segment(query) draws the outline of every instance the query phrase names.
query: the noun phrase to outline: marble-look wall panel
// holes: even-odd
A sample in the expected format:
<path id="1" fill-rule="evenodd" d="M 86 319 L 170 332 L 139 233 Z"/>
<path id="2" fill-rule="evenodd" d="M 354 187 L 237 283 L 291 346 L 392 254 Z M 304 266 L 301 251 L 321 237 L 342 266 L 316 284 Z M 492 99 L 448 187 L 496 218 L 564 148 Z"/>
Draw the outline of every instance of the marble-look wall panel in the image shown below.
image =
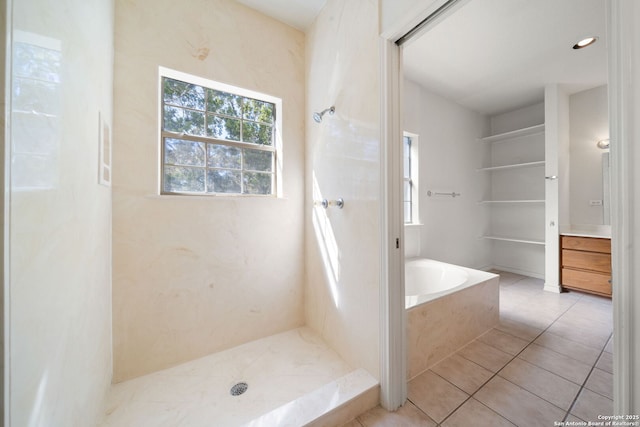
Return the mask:
<path id="1" fill-rule="evenodd" d="M 114 206 L 113 234 L 114 256 L 114 348 L 115 380 L 120 381 L 193 359 L 269 335 L 303 325 L 304 237 L 303 216 L 304 188 L 304 34 L 231 0 L 117 0 L 115 41 Z M 281 98 L 283 103 L 283 198 L 182 196 L 158 196 L 159 169 L 158 70 L 160 66 Z"/>
<path id="2" fill-rule="evenodd" d="M 112 116 L 113 68 L 113 4 L 111 0 L 62 0 L 54 2 L 39 0 L 11 1 L 13 9 L 8 29 L 12 38 L 11 61 L 10 147 L 5 164 L 10 172 L 8 247 L 10 255 L 9 268 L 9 383 L 8 406 L 11 426 L 60 426 L 81 427 L 95 425 L 102 419 L 105 396 L 111 381 L 111 189 L 98 182 L 99 139 L 104 135 L 102 125 L 110 128 Z"/>
<path id="3" fill-rule="evenodd" d="M 407 378 L 411 379 L 450 355 L 468 343 L 497 325 L 499 318 L 499 279 L 495 277 L 484 282 L 415 307 L 407 311 L 407 349 L 408 359 Z"/>
<path id="4" fill-rule="evenodd" d="M 307 198 L 305 213 L 306 226 L 307 274 L 305 304 L 307 324 L 314 329 L 353 366 L 364 368 L 377 378 L 379 374 L 379 217 L 380 157 L 378 0 L 329 0 L 307 34 L 306 68 L 307 94 L 306 186 Z M 331 200 L 344 199 L 344 209 L 315 207 L 313 202 L 323 198 Z M 311 120 L 312 113 L 327 108 L 335 104 L 335 115 L 326 114 L 321 124 Z"/>

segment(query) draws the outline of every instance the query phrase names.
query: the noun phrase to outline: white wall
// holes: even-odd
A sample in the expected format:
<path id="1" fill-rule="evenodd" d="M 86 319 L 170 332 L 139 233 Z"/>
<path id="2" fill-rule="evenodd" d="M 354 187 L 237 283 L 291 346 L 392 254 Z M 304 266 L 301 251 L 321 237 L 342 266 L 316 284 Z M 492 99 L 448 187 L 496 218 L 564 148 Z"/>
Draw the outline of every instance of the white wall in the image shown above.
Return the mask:
<path id="1" fill-rule="evenodd" d="M 432 93 L 410 80 L 404 80 L 404 126 L 405 130 L 419 135 L 419 198 L 421 227 L 405 227 L 406 240 L 410 241 L 415 233 L 420 233 L 420 256 L 474 268 L 485 268 L 490 266 L 490 243 L 479 238 L 488 226 L 489 207 L 478 204 L 489 190 L 489 176 L 475 171 L 481 166 L 488 152 L 488 146 L 478 141 L 479 137 L 484 136 L 488 131 L 489 122 L 488 118 Z M 427 190 L 442 192 L 459 192 L 461 197 L 427 196 Z"/>
<path id="2" fill-rule="evenodd" d="M 111 315 L 110 256 L 111 188 L 98 184 L 98 114 L 110 125 L 112 115 L 113 5 L 110 0 L 64 0 L 53 2 L 38 0 L 12 1 L 11 35 L 13 40 L 13 86 L 10 157 L 4 165 L 10 169 L 9 218 L 9 236 L 10 334 L 8 338 L 10 349 L 10 394 L 8 402 L 11 426 L 95 426 L 103 415 L 104 398 L 111 379 Z"/>
<path id="3" fill-rule="evenodd" d="M 379 378 L 379 293 L 380 233 L 379 226 L 380 151 L 378 6 L 378 0 L 329 0 L 307 34 L 306 55 L 307 98 L 306 103 L 306 206 L 305 210 L 307 283 L 305 295 L 306 320 L 351 366 L 363 368 Z M 314 207 L 312 202 L 323 197 L 332 200 L 342 197 L 345 202 L 344 209 Z M 326 115 L 319 125 L 311 119 L 312 113 L 332 105 L 336 107 L 335 116 Z"/>
<path id="4" fill-rule="evenodd" d="M 114 187 L 114 357 L 116 381 L 144 374 L 303 325 L 304 237 L 304 33 L 231 0 L 117 0 L 116 5 L 115 58 Z M 283 103 L 283 166 L 284 198 L 182 196 L 158 196 L 159 127 L 158 122 L 158 66 L 279 97 Z"/>
<path id="5" fill-rule="evenodd" d="M 561 137 L 556 145 L 558 161 L 557 169 L 558 183 L 558 219 L 561 229 L 566 226 L 571 224 L 570 216 L 571 206 L 571 136 L 570 97 L 566 90 L 562 90 L 560 99 L 562 113 L 561 117 L 563 121 Z M 561 84 L 558 88 L 565 89 Z M 546 185 L 551 185 L 548 181 Z"/>
<path id="6" fill-rule="evenodd" d="M 544 103 L 538 103 L 533 105 L 521 108 L 511 111 L 495 115 L 491 117 L 491 134 L 494 135 L 545 123 L 545 116 Z"/>
<path id="7" fill-rule="evenodd" d="M 548 84 L 545 88 L 545 132 L 544 136 L 545 154 L 545 161 L 544 176 L 539 176 L 540 182 L 544 189 L 545 205 L 544 229 L 545 233 L 545 266 L 544 277 L 545 281 L 544 290 L 558 293 L 562 291 L 560 284 L 560 268 L 559 261 L 560 257 L 559 238 L 560 227 L 567 225 L 568 215 L 568 192 L 570 188 L 569 162 L 570 130 L 570 102 L 568 93 L 562 85 L 556 84 Z M 551 179 L 554 175 L 558 179 Z"/>
<path id="8" fill-rule="evenodd" d="M 609 138 L 608 102 L 607 86 L 605 85 L 571 95 L 570 102 L 570 223 L 574 225 L 586 224 L 597 225 L 603 224 L 603 206 L 590 206 L 590 200 L 603 200 L 602 154 L 609 150 L 602 150 L 595 145 L 597 141 Z"/>

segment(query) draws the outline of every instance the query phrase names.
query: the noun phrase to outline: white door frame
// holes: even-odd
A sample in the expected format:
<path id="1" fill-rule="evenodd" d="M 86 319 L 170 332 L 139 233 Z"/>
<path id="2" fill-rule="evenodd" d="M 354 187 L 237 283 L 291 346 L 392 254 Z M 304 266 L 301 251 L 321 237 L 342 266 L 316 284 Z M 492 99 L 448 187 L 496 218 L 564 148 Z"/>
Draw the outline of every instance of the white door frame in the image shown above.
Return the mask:
<path id="1" fill-rule="evenodd" d="M 634 155 L 633 142 L 638 142 L 640 124 L 633 119 L 634 108 L 640 108 L 637 88 L 634 94 L 634 85 L 640 84 L 639 70 L 632 68 L 634 51 L 638 49 L 634 40 L 634 16 L 633 9 L 635 0 L 607 0 L 608 59 L 609 81 L 609 113 L 611 149 L 610 148 L 612 249 L 613 303 L 614 325 L 614 414 L 633 414 L 640 411 L 640 398 L 635 394 L 640 392 L 640 373 L 634 367 L 634 362 L 638 356 L 634 347 L 638 346 L 636 325 L 634 323 L 634 306 L 637 307 L 639 294 L 634 290 L 634 281 L 639 278 L 634 276 L 634 231 L 634 193 L 639 189 L 634 186 L 633 177 Z"/>
<path id="2" fill-rule="evenodd" d="M 611 208 L 612 218 L 612 275 L 614 279 L 613 295 L 614 339 L 614 414 L 633 414 L 640 411 L 640 397 L 634 395 L 635 390 L 640 396 L 640 373 L 634 369 L 635 354 L 635 344 L 634 306 L 640 305 L 640 292 L 634 292 L 634 254 L 631 250 L 633 241 L 634 212 L 633 157 L 632 143 L 640 134 L 640 123 L 634 123 L 634 107 L 640 110 L 640 100 L 631 83 L 640 84 L 639 70 L 631 68 L 634 45 L 634 0 L 607 0 L 607 26 L 609 45 L 608 61 L 612 188 Z M 381 200 L 381 327 L 380 336 L 381 358 L 381 403 L 387 410 L 395 410 L 406 401 L 406 339 L 405 335 L 403 247 L 404 243 L 400 197 L 401 192 L 402 80 L 401 49 L 394 43 L 399 37 L 409 32 L 418 22 L 427 17 L 447 0 L 434 1 L 422 15 L 422 19 L 413 19 L 391 33 L 381 35 Z"/>
<path id="3" fill-rule="evenodd" d="M 381 64 L 380 74 L 381 89 L 381 174 L 380 217 L 381 229 L 380 340 L 380 365 L 381 403 L 384 408 L 391 411 L 398 409 L 406 401 L 407 395 L 406 360 L 406 317 L 404 287 L 404 230 L 402 204 L 402 132 L 401 117 L 402 65 L 399 48 L 393 41 L 382 39 L 380 44 Z"/>
<path id="4" fill-rule="evenodd" d="M 2 316 L 2 339 L 0 355 L 3 359 L 3 365 L 0 374 L 0 379 L 2 390 L 1 396 L 0 425 L 9 427 L 11 403 L 10 396 L 11 363 L 10 352 L 10 301 L 11 301 L 9 276 L 10 258 L 9 246 L 10 202 L 10 176 L 11 156 L 10 112 L 12 87 L 11 83 L 12 39 L 13 26 L 12 21 L 12 0 L 6 0 L 0 5 L 3 9 L 0 13 L 0 17 L 3 21 L 3 41 L 4 45 L 2 63 L 2 72 L 3 98 L 4 107 L 0 109 L 0 114 L 3 114 L 4 127 L 1 131 L 2 137 L 0 160 L 2 167 L 0 174 L 0 185 L 3 195 L 0 207 L 3 212 L 3 218 L 1 226 L 2 246 L 0 250 L 2 266 L 0 272 L 2 279 L 2 299 L 3 305 L 0 310 L 0 316 Z"/>

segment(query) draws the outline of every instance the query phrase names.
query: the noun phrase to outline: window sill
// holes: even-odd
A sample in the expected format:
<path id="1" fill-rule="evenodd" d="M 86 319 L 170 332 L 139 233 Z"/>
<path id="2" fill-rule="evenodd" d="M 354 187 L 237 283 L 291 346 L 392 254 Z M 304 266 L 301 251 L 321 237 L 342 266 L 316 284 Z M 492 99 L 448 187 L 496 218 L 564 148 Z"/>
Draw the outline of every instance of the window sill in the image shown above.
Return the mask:
<path id="1" fill-rule="evenodd" d="M 423 224 L 421 223 L 406 223 L 404 224 L 405 228 L 417 228 L 423 226 Z"/>
<path id="2" fill-rule="evenodd" d="M 229 201 L 248 200 L 259 200 L 263 201 L 268 200 L 289 200 L 289 198 L 270 195 L 212 195 L 175 194 L 150 194 L 145 196 L 145 198 L 152 199 L 160 199 L 169 200 L 173 199 L 188 200 L 225 200 Z"/>

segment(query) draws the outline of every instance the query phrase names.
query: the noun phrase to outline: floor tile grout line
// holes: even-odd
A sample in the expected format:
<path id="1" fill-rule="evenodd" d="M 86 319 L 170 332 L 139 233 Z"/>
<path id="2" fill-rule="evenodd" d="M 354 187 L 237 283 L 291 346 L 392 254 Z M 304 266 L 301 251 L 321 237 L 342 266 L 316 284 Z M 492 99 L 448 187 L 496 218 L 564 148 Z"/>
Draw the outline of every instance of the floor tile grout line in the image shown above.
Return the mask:
<path id="1" fill-rule="evenodd" d="M 468 359 L 462 355 L 458 354 L 459 350 L 448 357 L 450 357 L 456 354 L 465 359 L 483 368 L 492 373 L 492 375 L 484 382 L 472 393 L 470 394 L 460 388 L 447 379 L 435 372 L 430 368 L 426 371 L 430 371 L 463 392 L 469 396 L 442 420 L 442 424 L 444 422 L 462 406 L 474 396 L 481 389 L 499 373 L 503 368 L 514 360 L 524 349 L 511 358 L 502 368 L 495 372 L 492 371 L 486 368 L 472 360 Z M 511 354 L 503 351 L 491 345 L 481 341 L 484 344 L 502 352 L 511 356 Z M 502 418 L 507 419 L 501 414 L 492 409 L 487 406 L 491 410 L 502 417 Z M 497 328 L 494 327 L 481 335 L 482 336 L 488 333 L 492 330 Z M 517 283 L 515 281 L 514 285 Z M 474 341 L 478 339 L 477 337 Z M 508 334 L 512 336 L 514 335 Z"/>
<path id="2" fill-rule="evenodd" d="M 521 350 L 515 355 L 501 368 L 496 372 L 473 393 L 463 402 L 445 417 L 442 422 L 444 422 L 453 414 L 463 405 L 470 399 L 474 397 L 477 393 L 480 390 L 489 382 L 494 378 L 499 375 L 500 372 L 530 346 L 536 340 L 553 325 L 556 321 L 570 310 L 576 303 L 582 299 L 582 295 L 580 298 L 576 299 L 573 303 L 557 316 L 556 319 L 543 330 Z M 556 405 L 539 396 L 523 387 L 516 384 L 501 376 L 499 377 L 543 400 L 556 407 Z M 491 410 L 515 425 L 515 423 L 493 409 L 489 407 L 487 407 Z M 509 332 L 501 331 L 513 337 L 521 339 L 523 338 L 507 333 Z M 482 342 L 485 344 L 495 349 L 502 351 L 492 345 Z M 514 283 L 514 285 L 520 281 L 525 279 L 522 279 Z M 483 403 L 477 399 L 475 399 L 481 403 Z M 557 409 L 563 410 L 561 407 Z M 444 378 L 446 382 L 449 381 Z M 567 416 L 565 413 L 565 420 Z M 502 352 L 506 354 L 510 353 L 503 352 Z M 579 390 L 578 393 L 579 394 L 581 390 Z M 540 367 L 538 368 L 545 369 Z"/>
<path id="3" fill-rule="evenodd" d="M 468 396 L 468 397 L 457 406 L 440 422 L 436 422 L 439 426 L 443 423 L 472 397 L 473 394 L 470 394 L 463 390 L 455 384 L 450 381 L 439 374 L 433 371 L 429 368 L 422 373 L 425 373 L 429 371 L 431 372 Z M 420 408 L 418 406 L 416 403 L 407 398 L 408 401 L 410 401 L 431 419 L 433 419 L 432 417 Z M 479 388 L 483 387 L 486 383 L 485 381 Z M 456 354 L 455 352 L 451 355 Z"/>
<path id="4" fill-rule="evenodd" d="M 528 360 L 523 358 L 520 359 L 540 369 L 550 373 L 559 377 L 578 386 L 581 386 L 581 384 L 571 380 L 556 373 L 546 368 Z M 589 363 L 582 362 L 578 360 L 564 354 L 556 351 L 550 348 L 532 342 L 531 344 L 544 348 L 544 349 L 564 357 L 566 357 L 576 362 L 581 363 L 587 366 L 591 366 L 591 364 Z"/>
<path id="5" fill-rule="evenodd" d="M 419 374 L 414 376 L 412 380 L 425 373 L 431 371 L 435 375 L 439 377 L 454 387 L 462 392 L 467 395 L 467 398 L 463 401 L 450 412 L 440 423 L 436 422 L 439 427 L 443 423 L 461 407 L 467 402 L 471 399 L 475 392 L 470 394 L 463 390 L 455 384 L 446 378 L 436 372 L 431 369 L 433 368 L 428 368 L 428 369 Z M 492 376 L 486 381 L 480 385 L 476 391 L 481 388 L 495 376 L 495 373 L 472 360 L 468 359 L 461 355 L 459 356 L 468 361 L 492 373 Z M 414 402 L 408 397 L 407 400 L 414 404 L 417 407 L 431 419 L 431 416 L 424 411 Z M 443 361 L 457 354 L 459 350 L 446 357 Z M 489 332 L 490 330 L 486 332 L 485 333 Z M 441 363 L 441 361 L 437 363 Z M 438 364 L 434 365 L 434 367 Z M 503 418 L 500 414 L 498 414 Z M 491 411 L 495 412 L 494 410 Z"/>
<path id="6" fill-rule="evenodd" d="M 579 386 L 580 388 L 577 393 L 568 409 L 565 411 L 565 415 L 562 421 L 565 422 L 583 389 L 591 373 L 601 356 L 604 351 L 604 347 L 606 347 L 606 342 L 605 345 L 601 351 L 598 357 L 591 368 L 588 375 L 586 376 L 582 386 L 573 382 L 569 380 L 571 382 Z M 570 306 L 557 316 L 555 320 L 548 326 L 516 356 L 515 355 L 514 359 L 516 358 L 537 340 L 540 336 L 546 332 L 563 316 L 580 301 L 584 298 L 584 295 L 580 295 L 580 298 L 576 299 Z M 530 362 L 527 362 L 537 367 L 560 377 L 560 378 L 564 378 L 544 368 Z M 563 354 L 558 352 L 554 350 L 544 346 L 540 346 L 561 355 Z M 498 375 L 508 364 L 501 369 L 495 374 Z M 523 387 L 520 387 L 525 390 L 537 396 L 536 394 L 528 390 Z M 548 402 L 547 400 L 539 396 L 538 397 Z M 557 407 L 558 406 L 550 402 L 553 406 Z M 612 334 L 611 333 L 607 341 L 609 340 Z M 563 355 L 575 360 L 569 356 Z M 510 362 L 509 363 L 513 362 L 513 358 Z M 568 340 L 569 341 L 575 342 L 576 341 Z M 554 332 L 548 332 L 552 334 Z M 565 338 L 560 336 L 561 338 L 566 339 Z M 514 385 L 518 386 L 517 384 Z"/>
<path id="7" fill-rule="evenodd" d="M 468 398 L 464 400 L 461 404 L 448 414 L 442 422 L 444 422 L 453 414 L 463 405 L 469 400 L 475 396 L 478 391 L 482 389 L 485 385 L 498 375 L 503 369 L 515 359 L 519 356 L 519 354 L 523 352 L 533 341 L 530 341 L 524 348 L 510 359 L 509 360 L 504 366 L 497 371 L 495 372 L 489 371 L 493 373 L 492 374 L 490 378 L 488 379 L 477 388 L 473 393 L 469 394 Z M 485 406 L 490 409 L 501 417 L 514 424 L 515 425 L 512 421 L 507 418 L 502 414 L 501 414 L 492 408 L 484 404 L 484 403 L 477 399 L 474 399 L 479 402 Z M 503 351 L 495 347 L 494 346 L 483 342 L 483 344 L 487 345 L 493 348 L 511 356 L 511 354 Z M 455 384 L 453 384 L 445 378 L 443 378 L 444 380 L 449 382 L 450 383 L 455 386 Z M 538 338 L 538 336 L 542 334 L 544 331 L 539 334 L 534 340 Z M 459 355 L 467 360 L 470 360 L 468 359 L 461 355 Z M 484 335 L 490 331 L 490 330 L 484 333 L 483 335 Z M 522 388 L 516 384 L 513 384 L 516 386 Z M 509 335 L 513 336 L 514 335 L 508 334 Z M 434 372 L 437 376 L 438 374 Z M 529 392 L 529 391 L 523 388 L 525 390 Z M 457 354 L 457 351 L 456 353 L 453 354 Z M 473 362 L 472 360 L 469 361 Z M 507 381 L 509 380 L 504 379 Z"/>
<path id="8" fill-rule="evenodd" d="M 602 355 L 602 352 L 604 352 L 604 347 L 606 347 L 606 343 L 605 343 L 598 357 L 592 366 L 590 370 L 588 375 L 586 376 L 584 382 L 583 380 L 583 385 L 578 384 L 574 383 L 575 384 L 579 386 L 580 386 L 580 388 L 573 401 L 569 407 L 569 409 L 565 411 L 565 415 L 562 421 L 565 422 L 574 406 L 576 402 L 584 387 L 584 385 L 588 379 L 592 372 L 595 367 L 595 366 Z M 559 315 L 556 318 L 542 333 L 521 351 L 518 355 L 528 348 L 530 345 L 534 343 L 534 341 L 538 339 L 540 335 L 541 335 L 546 332 L 563 316 L 580 301 L 584 298 L 584 295 L 581 295 L 580 298 L 576 299 L 570 306 Z M 555 351 L 546 347 L 542 346 L 543 347 L 558 354 L 562 354 Z M 533 365 L 538 367 L 549 372 L 551 372 L 544 368 L 534 364 Z M 612 332 L 607 340 L 608 341 L 609 340 L 613 333 Z M 496 375 L 505 368 L 503 367 Z M 569 341 L 576 342 L 571 340 L 570 340 L 566 339 Z M 554 333 L 552 332 L 548 332 L 552 334 Z M 562 337 L 560 338 L 567 339 L 563 337 Z M 508 362 L 511 363 L 511 362 L 512 361 Z M 532 394 L 536 395 L 533 393 L 532 393 Z M 554 405 L 554 406 L 558 407 L 555 405 Z M 538 345 L 540 344 L 535 344 Z M 566 356 L 569 357 L 571 356 Z M 527 362 L 530 363 L 532 362 Z M 556 375 L 558 374 L 553 374 Z"/>
<path id="9" fill-rule="evenodd" d="M 360 416 L 359 416 L 355 418 L 355 420 L 360 426 L 361 427 L 366 427 L 360 419 Z"/>
<path id="10" fill-rule="evenodd" d="M 542 335 L 546 332 L 557 336 L 568 341 L 577 342 L 548 331 L 551 327 L 581 301 L 585 296 L 580 294 L 567 308 L 560 312 L 551 323 L 532 339 L 530 340 L 495 327 L 484 333 L 480 336 L 484 335 L 493 329 L 497 330 L 515 338 L 521 339 L 529 342 L 517 354 L 513 355 L 482 341 L 478 341 L 506 354 L 512 356 L 506 364 L 496 372 L 494 372 L 458 353 L 462 348 L 448 356 L 458 355 L 466 360 L 471 362 L 491 372 L 491 377 L 481 384 L 473 393 L 469 394 L 458 386 L 434 371 L 430 368 L 418 375 L 414 376 L 414 379 L 425 372 L 430 371 L 437 376 L 469 396 L 451 411 L 442 421 L 436 423 L 439 427 L 444 423 L 465 404 L 472 398 L 502 418 L 510 422 L 515 423 L 481 401 L 475 398 L 475 395 L 489 382 L 497 376 L 504 380 L 561 410 L 566 413 L 562 421 L 566 421 L 578 397 L 582 391 L 595 366 L 605 350 L 606 345 L 601 349 L 597 359 L 592 366 L 582 385 L 573 382 L 531 362 L 520 359 L 528 363 L 580 387 L 573 401 L 568 410 L 559 407 L 552 402 L 521 386 L 510 381 L 499 374 L 528 348 Z M 406 399 L 410 402 L 430 419 L 434 420 L 414 402 L 409 398 Z M 565 357 L 572 358 L 540 344 L 535 344 L 537 345 Z M 527 278 L 523 278 L 508 286 L 510 287 Z M 509 320 L 529 326 L 526 323 L 511 319 Z M 610 333 L 607 343 L 612 338 Z M 472 342 L 478 339 L 476 338 Z M 573 359 L 579 362 L 579 360 Z"/>
<path id="11" fill-rule="evenodd" d="M 445 422 L 454 414 L 465 404 L 472 399 L 484 406 L 492 412 L 496 414 L 500 417 L 504 419 L 513 424 L 513 423 L 504 416 L 488 406 L 479 400 L 474 398 L 475 393 L 487 384 L 495 375 L 488 380 L 479 387 L 474 393 L 470 395 L 458 406 L 445 417 L 442 422 L 438 424 L 440 426 Z"/>
<path id="12" fill-rule="evenodd" d="M 408 397 L 407 396 L 407 401 L 409 402 L 421 412 L 431 420 L 435 422 L 438 427 L 441 424 L 437 422 L 427 413 L 415 402 Z"/>
<path id="13" fill-rule="evenodd" d="M 599 348 L 584 344 L 584 343 L 562 336 L 550 331 L 546 331 L 544 332 L 555 336 L 564 340 L 569 341 L 572 343 L 575 343 L 594 350 L 600 351 L 600 349 Z M 605 346 L 606 348 L 606 343 Z"/>
<path id="14" fill-rule="evenodd" d="M 608 399 L 612 400 L 607 397 L 602 395 L 587 388 L 586 387 L 586 383 L 587 383 L 597 364 L 605 351 L 606 343 L 605 345 L 596 359 L 594 363 L 580 388 L 579 392 L 578 392 L 567 412 L 563 421 L 565 421 L 571 413 L 571 411 L 574 407 L 577 402 L 578 398 L 582 392 L 585 388 L 590 391 Z M 613 331 L 608 338 L 607 344 L 609 340 L 613 335 Z"/>
<path id="15" fill-rule="evenodd" d="M 504 369 L 507 366 L 528 348 L 543 334 L 560 318 L 570 310 L 583 296 L 577 299 L 568 307 L 560 314 L 556 318 L 556 319 L 543 330 L 532 340 L 518 353 L 506 364 L 502 368 L 498 370 L 495 374 L 489 381 L 500 374 Z M 556 407 L 556 405 L 539 396 L 527 389 L 516 384 L 501 376 L 499 377 L 503 379 L 518 387 L 547 402 L 551 404 Z M 545 369 L 534 364 L 531 364 L 540 368 Z M 563 420 L 567 418 L 566 412 Z M 557 409 L 563 410 L 561 407 Z M 475 392 L 477 393 L 480 389 Z M 580 392 L 578 390 L 578 395 Z M 556 375 L 558 374 L 553 374 Z M 503 414 L 498 414 L 501 415 Z"/>
<path id="16" fill-rule="evenodd" d="M 360 415 L 358 416 L 356 416 L 352 421 L 348 421 L 345 425 L 351 423 L 353 421 L 354 421 L 361 427 L 365 427 L 363 423 L 362 423 L 360 419 Z"/>

